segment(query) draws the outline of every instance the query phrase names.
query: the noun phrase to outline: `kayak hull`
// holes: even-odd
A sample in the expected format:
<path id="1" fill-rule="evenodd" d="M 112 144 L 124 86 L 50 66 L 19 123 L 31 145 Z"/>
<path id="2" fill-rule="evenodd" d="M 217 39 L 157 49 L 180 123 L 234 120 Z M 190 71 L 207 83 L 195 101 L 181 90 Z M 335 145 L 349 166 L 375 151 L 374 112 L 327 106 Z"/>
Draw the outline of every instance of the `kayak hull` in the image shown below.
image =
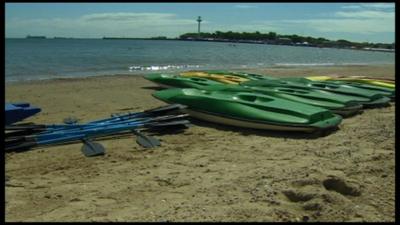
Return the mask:
<path id="1" fill-rule="evenodd" d="M 17 122 L 21 121 L 40 112 L 41 110 L 40 108 L 31 106 L 29 103 L 6 103 L 5 106 L 5 125 L 10 125 Z"/>
<path id="2" fill-rule="evenodd" d="M 337 109 L 331 109 L 332 112 L 339 115 L 343 117 L 349 117 L 356 114 L 361 112 L 363 107 L 362 105 L 357 105 L 355 106 L 349 107 L 345 107 Z"/>
<path id="3" fill-rule="evenodd" d="M 209 112 L 204 112 L 196 110 L 189 109 L 185 109 L 186 113 L 187 113 L 194 118 L 205 121 L 215 123 L 232 126 L 246 128 L 266 130 L 288 131 L 311 132 L 315 131 L 317 129 L 313 127 L 302 126 L 298 126 L 278 125 L 251 121 L 235 118 L 230 118 L 223 115 L 214 114 Z"/>

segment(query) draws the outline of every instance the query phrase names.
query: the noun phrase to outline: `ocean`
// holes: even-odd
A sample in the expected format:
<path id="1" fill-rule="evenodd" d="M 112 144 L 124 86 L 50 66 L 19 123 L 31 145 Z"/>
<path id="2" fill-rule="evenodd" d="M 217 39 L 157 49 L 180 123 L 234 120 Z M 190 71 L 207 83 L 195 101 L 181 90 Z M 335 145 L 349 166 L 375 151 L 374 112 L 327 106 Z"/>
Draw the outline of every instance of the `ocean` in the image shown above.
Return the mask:
<path id="1" fill-rule="evenodd" d="M 252 69 L 274 67 L 355 65 L 395 64 L 395 53 L 375 52 L 345 49 L 319 48 L 276 45 L 218 42 L 203 42 L 168 40 L 114 40 L 92 39 L 5 39 L 5 82 L 34 80 L 118 74 L 129 74 L 136 75 L 141 74 L 162 72 L 166 73 L 189 70 L 203 70 L 212 69 L 221 70 Z"/>

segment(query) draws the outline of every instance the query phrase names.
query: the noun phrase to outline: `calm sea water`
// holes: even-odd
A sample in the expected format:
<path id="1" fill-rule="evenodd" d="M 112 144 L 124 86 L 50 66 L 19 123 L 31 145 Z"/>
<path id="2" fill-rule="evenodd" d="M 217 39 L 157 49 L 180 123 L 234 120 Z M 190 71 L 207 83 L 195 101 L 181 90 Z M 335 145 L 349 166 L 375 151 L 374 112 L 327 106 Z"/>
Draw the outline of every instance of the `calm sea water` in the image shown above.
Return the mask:
<path id="1" fill-rule="evenodd" d="M 16 81 L 88 76 L 112 74 L 142 74 L 152 72 L 172 72 L 185 70 L 206 69 L 237 69 L 282 66 L 317 66 L 383 64 L 394 64 L 394 53 L 370 52 L 353 50 L 284 46 L 235 43 L 175 41 L 149 40 L 113 40 L 91 39 L 5 39 L 5 78 L 6 82 Z"/>

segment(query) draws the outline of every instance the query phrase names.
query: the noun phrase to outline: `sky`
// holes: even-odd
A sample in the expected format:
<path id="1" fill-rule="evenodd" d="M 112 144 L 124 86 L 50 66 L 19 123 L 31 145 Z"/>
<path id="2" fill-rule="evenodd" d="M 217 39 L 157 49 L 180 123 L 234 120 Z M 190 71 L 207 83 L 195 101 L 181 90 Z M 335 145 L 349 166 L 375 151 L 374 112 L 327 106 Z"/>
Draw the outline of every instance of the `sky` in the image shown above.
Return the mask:
<path id="1" fill-rule="evenodd" d="M 395 39 L 395 3 L 390 3 L 5 3 L 5 32 L 6 38 L 20 38 L 29 35 L 44 35 L 48 37 L 56 36 L 82 38 L 123 37 L 136 37 L 141 38 L 163 36 L 174 38 L 184 33 L 197 32 L 197 17 L 202 16 L 201 32 L 229 31 L 240 32 L 253 32 L 258 31 L 262 33 L 275 32 L 279 34 L 295 34 L 303 36 L 321 37 L 333 40 L 343 39 L 356 42 L 393 43 Z"/>

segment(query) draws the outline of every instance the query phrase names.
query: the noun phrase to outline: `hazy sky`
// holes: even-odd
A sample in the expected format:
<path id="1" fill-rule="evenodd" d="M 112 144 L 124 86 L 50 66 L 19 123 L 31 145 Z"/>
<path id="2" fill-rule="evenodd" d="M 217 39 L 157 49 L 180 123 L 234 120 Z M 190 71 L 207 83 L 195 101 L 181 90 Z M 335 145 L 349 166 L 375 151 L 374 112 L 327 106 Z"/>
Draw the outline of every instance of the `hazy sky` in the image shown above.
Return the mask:
<path id="1" fill-rule="evenodd" d="M 394 3 L 6 3 L 5 12 L 6 37 L 24 37 L 28 35 L 44 35 L 48 37 L 58 36 L 88 38 L 100 38 L 104 36 L 131 37 L 151 37 L 158 36 L 177 37 L 181 34 L 189 32 L 197 32 L 197 16 L 202 16 L 201 31 L 206 32 L 224 31 L 251 32 L 257 31 L 264 33 L 272 31 L 281 34 L 296 34 L 304 36 L 322 37 L 334 40 L 341 39 L 364 42 L 378 42 L 393 43 L 395 38 L 395 20 Z"/>

